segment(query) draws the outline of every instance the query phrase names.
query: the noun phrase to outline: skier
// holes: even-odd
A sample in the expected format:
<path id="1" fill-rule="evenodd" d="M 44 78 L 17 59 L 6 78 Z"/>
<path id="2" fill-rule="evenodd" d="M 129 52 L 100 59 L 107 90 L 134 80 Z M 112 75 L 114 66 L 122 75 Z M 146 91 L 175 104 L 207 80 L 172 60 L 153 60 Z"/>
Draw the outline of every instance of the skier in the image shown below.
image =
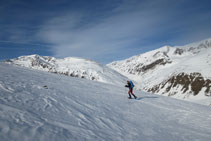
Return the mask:
<path id="1" fill-rule="evenodd" d="M 133 89 L 134 85 L 132 81 L 127 81 L 127 85 L 124 86 L 129 88 L 129 92 L 128 90 L 129 97 L 127 98 L 131 99 L 132 98 L 131 95 L 133 95 L 135 99 L 137 98 L 133 93 Z"/>

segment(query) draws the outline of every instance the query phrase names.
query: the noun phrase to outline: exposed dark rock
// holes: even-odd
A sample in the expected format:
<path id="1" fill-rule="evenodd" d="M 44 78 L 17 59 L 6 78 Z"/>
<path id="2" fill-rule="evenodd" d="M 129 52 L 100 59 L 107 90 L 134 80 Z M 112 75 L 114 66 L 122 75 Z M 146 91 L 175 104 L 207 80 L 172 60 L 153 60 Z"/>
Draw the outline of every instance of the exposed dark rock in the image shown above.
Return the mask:
<path id="1" fill-rule="evenodd" d="M 191 88 L 194 93 L 194 95 L 197 95 L 205 84 L 205 79 L 204 81 L 203 77 L 199 77 L 201 76 L 195 78 L 195 79 L 191 84 Z"/>
<path id="2" fill-rule="evenodd" d="M 152 56 L 154 57 L 156 57 L 162 52 L 158 51 Z"/>
<path id="3" fill-rule="evenodd" d="M 179 55 L 183 54 L 184 50 L 179 48 L 177 48 L 174 52 L 174 54 L 179 54 Z"/>
<path id="4" fill-rule="evenodd" d="M 150 64 L 146 65 L 142 67 L 142 71 L 147 71 L 147 70 L 155 68 L 157 65 L 164 65 L 168 63 L 172 63 L 164 59 L 159 59 L 155 61 Z"/>
<path id="5" fill-rule="evenodd" d="M 141 63 L 137 65 L 134 69 L 130 69 L 129 68 L 128 73 L 133 74 L 144 72 L 146 72 L 146 71 L 154 69 L 155 67 L 160 65 L 164 65 L 168 63 L 170 63 L 172 62 L 166 59 L 162 58 L 163 59 L 159 59 L 147 65 L 145 65 Z"/>
<path id="6" fill-rule="evenodd" d="M 46 85 L 44 85 L 43 88 L 48 89 L 48 86 Z"/>
<path id="7" fill-rule="evenodd" d="M 210 79 L 206 79 L 199 73 L 195 73 L 197 72 L 188 74 L 182 73 L 175 75 L 171 77 L 167 80 L 147 90 L 148 92 L 159 93 L 160 90 L 165 88 L 166 93 L 169 93 L 170 96 L 175 94 L 177 93 L 172 94 L 171 92 L 170 94 L 170 90 L 177 86 L 182 86 L 181 90 L 178 90 L 178 92 L 181 91 L 184 93 L 185 93 L 188 91 L 192 92 L 193 95 L 197 95 L 202 89 L 203 88 L 205 88 L 205 95 L 207 96 L 211 96 L 211 81 Z"/>
<path id="8" fill-rule="evenodd" d="M 7 60 L 4 60 L 4 62 L 11 63 L 13 62 L 9 59 L 5 59 Z"/>
<path id="9" fill-rule="evenodd" d="M 167 52 L 163 52 L 163 55 L 169 58 L 169 55 L 168 57 Z"/>

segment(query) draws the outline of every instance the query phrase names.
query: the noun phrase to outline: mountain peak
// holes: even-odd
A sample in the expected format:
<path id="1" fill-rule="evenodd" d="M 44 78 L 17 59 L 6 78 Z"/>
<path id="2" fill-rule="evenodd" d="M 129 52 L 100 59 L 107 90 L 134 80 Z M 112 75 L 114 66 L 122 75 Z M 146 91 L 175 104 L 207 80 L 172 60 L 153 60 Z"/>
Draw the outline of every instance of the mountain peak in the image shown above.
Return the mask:
<path id="1" fill-rule="evenodd" d="M 69 57 L 62 59 L 57 59 L 53 57 L 47 56 L 40 56 L 35 54 L 33 55 L 25 56 L 21 56 L 17 58 L 8 60 L 7 59 L 6 63 L 18 65 L 24 67 L 40 70 L 54 73 L 63 74 L 69 76 L 83 78 L 102 82 L 107 83 L 119 85 L 123 85 L 127 79 L 127 78 L 115 71 L 105 66 L 90 60 L 84 59 L 83 58 Z"/>
<path id="2" fill-rule="evenodd" d="M 174 47 L 166 46 L 135 56 L 129 58 L 125 60 L 113 62 L 107 65 L 108 66 L 133 80 L 137 81 L 136 88 L 138 89 L 178 98 L 196 101 L 200 99 L 207 99 L 211 94 L 211 77 L 210 73 L 211 63 L 211 38 L 199 42 L 193 43 L 183 46 L 176 46 Z M 193 75 L 194 74 L 200 74 L 201 77 Z M 203 104 L 203 102 L 198 102 Z M 201 97 L 197 98 L 194 97 Z"/>
<path id="3" fill-rule="evenodd" d="M 182 46 L 175 46 L 175 48 L 180 48 L 193 53 L 196 54 L 194 53 L 198 53 L 204 50 L 204 49 L 211 48 L 211 38 L 210 38 L 200 41 L 192 43 Z"/>

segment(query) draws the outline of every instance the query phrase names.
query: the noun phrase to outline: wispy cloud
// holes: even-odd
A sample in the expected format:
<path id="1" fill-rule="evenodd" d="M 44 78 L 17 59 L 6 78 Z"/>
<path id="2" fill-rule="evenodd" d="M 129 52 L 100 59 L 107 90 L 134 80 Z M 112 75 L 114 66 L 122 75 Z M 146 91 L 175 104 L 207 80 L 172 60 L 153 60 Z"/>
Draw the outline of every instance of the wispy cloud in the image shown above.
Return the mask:
<path id="1" fill-rule="evenodd" d="M 208 3 L 204 1 L 190 0 L 179 1 L 177 0 L 158 0 L 154 1 L 144 0 L 111 0 L 99 1 L 91 0 L 91 3 L 80 1 L 73 1 L 69 2 L 65 1 L 60 2 L 56 1 L 51 3 L 47 10 L 44 8 L 39 11 L 35 12 L 32 10 L 24 16 L 28 22 L 26 22 L 25 28 L 15 28 L 14 30 L 10 31 L 11 35 L 8 39 L 16 42 L 20 41 L 22 42 L 26 41 L 29 43 L 43 43 L 52 45 L 52 51 L 54 56 L 59 57 L 76 56 L 95 60 L 106 63 L 113 60 L 126 58 L 139 53 L 157 48 L 167 44 L 174 45 L 181 45 L 190 42 L 203 39 L 211 36 L 210 26 L 211 24 L 211 11 Z M 33 15 L 37 16 L 37 21 L 30 17 Z M 46 6 L 47 6 L 49 2 L 45 2 Z M 36 25 L 32 23 L 36 21 Z M 17 24 L 20 25 L 21 21 Z M 50 10 L 52 8 L 55 10 Z"/>
<path id="2" fill-rule="evenodd" d="M 142 39 L 148 37 L 156 31 L 156 25 L 159 21 L 159 17 L 152 14 L 156 11 L 143 10 L 139 10 L 137 6 L 136 9 L 133 9 L 125 3 L 120 5 L 114 9 L 112 9 L 112 12 L 104 18 L 99 20 L 95 23 L 86 21 L 86 14 L 78 12 L 77 14 L 75 13 L 66 14 L 65 16 L 53 18 L 45 24 L 38 35 L 48 42 L 55 44 L 54 48 L 55 50 L 55 55 L 60 57 L 67 56 L 79 56 L 88 58 L 99 59 L 105 58 L 108 55 L 115 56 L 119 55 L 123 53 L 126 54 L 131 49 L 127 49 L 137 44 Z"/>
<path id="3" fill-rule="evenodd" d="M 103 60 L 108 56 L 118 56 L 121 58 L 123 54 L 131 55 L 138 51 L 142 44 L 146 44 L 146 40 L 154 45 L 157 40 L 165 39 L 163 42 L 157 41 L 158 45 L 156 47 L 173 40 L 171 39 L 181 34 L 183 29 L 187 31 L 182 34 L 183 40 L 185 40 L 194 32 L 184 28 L 190 26 L 195 27 L 196 17 L 199 23 L 203 20 L 203 16 L 197 15 L 193 15 L 183 12 L 193 12 L 194 9 L 183 10 L 185 4 L 192 1 L 179 2 L 177 1 L 158 0 L 160 1 L 122 1 L 119 5 L 112 9 L 109 10 L 113 11 L 104 17 L 106 18 L 98 17 L 97 22 L 88 21 L 85 13 L 78 11 L 76 13 L 72 13 L 71 11 L 64 16 L 56 17 L 47 22 L 46 23 L 41 30 L 39 35 L 46 41 L 54 44 L 54 52 L 56 56 L 80 56 L 82 57 Z M 183 18 L 188 18 L 188 15 L 193 18 L 186 20 Z M 179 39 L 175 39 L 173 43 L 179 40 L 183 41 Z M 166 36 L 173 36 L 167 39 Z M 209 31 L 207 35 L 211 35 Z M 151 37 L 152 41 L 148 41 Z M 149 43 L 145 46 L 150 46 Z M 180 6 L 182 10 L 179 11 Z"/>

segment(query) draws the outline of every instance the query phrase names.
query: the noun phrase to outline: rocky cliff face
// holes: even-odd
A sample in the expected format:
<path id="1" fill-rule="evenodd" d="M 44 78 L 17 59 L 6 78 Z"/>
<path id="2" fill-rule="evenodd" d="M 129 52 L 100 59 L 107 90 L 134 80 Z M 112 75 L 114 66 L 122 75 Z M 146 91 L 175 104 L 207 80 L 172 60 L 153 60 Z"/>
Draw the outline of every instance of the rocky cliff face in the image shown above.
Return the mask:
<path id="1" fill-rule="evenodd" d="M 195 96 L 199 94 L 199 92 L 204 93 L 206 97 L 207 96 L 211 96 L 211 79 L 206 79 L 200 74 L 202 73 L 194 73 L 187 74 L 183 73 L 180 73 L 171 77 L 165 81 L 159 84 L 152 87 L 153 88 L 145 89 L 149 92 L 155 93 L 166 94 L 168 93 L 168 96 L 171 96 L 175 95 L 179 92 L 181 92 L 183 95 L 188 94 L 188 95 L 191 94 Z"/>

